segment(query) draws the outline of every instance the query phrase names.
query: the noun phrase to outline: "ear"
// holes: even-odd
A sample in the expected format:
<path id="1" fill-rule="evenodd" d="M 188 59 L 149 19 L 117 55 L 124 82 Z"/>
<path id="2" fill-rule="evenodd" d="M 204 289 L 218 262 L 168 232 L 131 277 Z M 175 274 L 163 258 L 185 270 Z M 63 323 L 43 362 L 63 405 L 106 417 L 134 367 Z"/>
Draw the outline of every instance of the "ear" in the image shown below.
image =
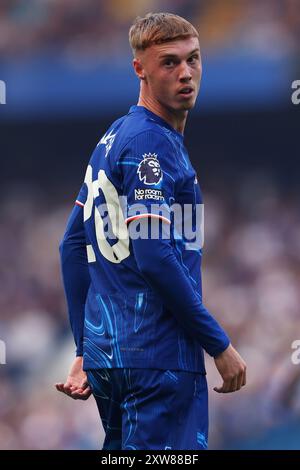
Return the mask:
<path id="1" fill-rule="evenodd" d="M 145 80 L 145 73 L 141 60 L 138 58 L 134 58 L 133 61 L 133 65 L 135 72 L 137 76 L 140 80 Z"/>

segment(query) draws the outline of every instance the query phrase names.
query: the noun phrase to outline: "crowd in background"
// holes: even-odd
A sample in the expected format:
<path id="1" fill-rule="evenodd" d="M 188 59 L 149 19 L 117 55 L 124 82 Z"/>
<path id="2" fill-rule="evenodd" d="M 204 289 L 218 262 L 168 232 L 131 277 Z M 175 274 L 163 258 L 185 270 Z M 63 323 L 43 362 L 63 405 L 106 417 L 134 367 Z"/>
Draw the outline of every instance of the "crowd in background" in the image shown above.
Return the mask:
<path id="1" fill-rule="evenodd" d="M 237 185 L 205 193 L 204 302 L 230 334 L 233 342 L 248 363 L 248 386 L 240 393 L 219 396 L 211 389 L 222 381 L 209 357 L 207 362 L 208 378 L 210 386 L 210 403 L 211 425 L 210 444 L 212 448 L 225 448 L 244 445 L 256 438 L 258 444 L 270 430 L 272 446 L 272 432 L 293 420 L 300 433 L 300 367 L 291 362 L 291 343 L 299 338 L 300 324 L 299 308 L 300 300 L 300 206 L 292 191 L 284 196 L 271 178 L 256 173 L 255 177 L 243 175 Z M 5 192 L 1 199 L 1 211 L 4 222 L 0 234 L 1 257 L 0 270 L 0 332 L 7 345 L 7 365 L 0 366 L 1 379 L 0 394 L 0 448 L 62 448 L 99 448 L 104 437 L 93 398 L 86 402 L 74 401 L 56 391 L 53 384 L 64 379 L 74 354 L 74 345 L 71 337 L 60 273 L 58 247 L 71 206 L 49 197 L 36 189 L 32 193 L 13 186 L 9 194 Z M 279 447 L 291 445 L 291 436 L 282 432 Z"/>
<path id="2" fill-rule="evenodd" d="M 299 51 L 300 11 L 298 0 L 200 0 L 40 0 L 0 0 L 0 57 L 8 59 L 25 60 L 36 55 L 55 54 L 67 57 L 94 61 L 98 59 L 122 60 L 123 56 L 127 56 L 129 51 L 128 43 L 123 38 L 127 36 L 129 26 L 136 15 L 142 15 L 150 11 L 169 11 L 183 15 L 192 21 L 199 28 L 201 40 L 211 54 L 227 47 L 235 48 L 240 52 L 258 53 L 268 56 L 291 54 Z"/>

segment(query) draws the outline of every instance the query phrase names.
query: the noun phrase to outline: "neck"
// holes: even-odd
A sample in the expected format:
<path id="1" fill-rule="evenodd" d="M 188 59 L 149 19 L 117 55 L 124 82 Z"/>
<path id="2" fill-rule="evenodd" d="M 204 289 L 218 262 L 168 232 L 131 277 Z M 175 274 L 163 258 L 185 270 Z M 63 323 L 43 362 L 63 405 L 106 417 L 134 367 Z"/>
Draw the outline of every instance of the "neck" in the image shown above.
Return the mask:
<path id="1" fill-rule="evenodd" d="M 179 111 L 175 112 L 175 111 L 162 106 L 160 103 L 150 98 L 145 98 L 141 93 L 138 101 L 138 105 L 144 107 L 150 111 L 157 115 L 163 119 L 172 127 L 177 131 L 182 134 L 184 133 L 184 130 L 188 113 L 188 111 L 184 110 Z"/>

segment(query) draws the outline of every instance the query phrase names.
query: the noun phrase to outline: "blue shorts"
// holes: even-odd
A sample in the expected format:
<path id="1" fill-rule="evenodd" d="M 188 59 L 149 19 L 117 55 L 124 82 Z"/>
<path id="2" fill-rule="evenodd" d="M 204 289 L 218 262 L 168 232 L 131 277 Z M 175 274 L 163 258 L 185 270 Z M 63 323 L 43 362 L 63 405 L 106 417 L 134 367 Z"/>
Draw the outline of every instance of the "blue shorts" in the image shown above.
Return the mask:
<path id="1" fill-rule="evenodd" d="M 129 368 L 122 369 L 100 369 L 87 371 L 88 380 L 96 400 L 102 422 L 106 435 L 103 447 L 104 450 L 138 450 L 142 449 L 163 450 L 169 449 L 184 450 L 202 450 L 207 448 L 208 426 L 208 398 L 206 376 L 201 374 L 183 371 L 178 371 Z"/>

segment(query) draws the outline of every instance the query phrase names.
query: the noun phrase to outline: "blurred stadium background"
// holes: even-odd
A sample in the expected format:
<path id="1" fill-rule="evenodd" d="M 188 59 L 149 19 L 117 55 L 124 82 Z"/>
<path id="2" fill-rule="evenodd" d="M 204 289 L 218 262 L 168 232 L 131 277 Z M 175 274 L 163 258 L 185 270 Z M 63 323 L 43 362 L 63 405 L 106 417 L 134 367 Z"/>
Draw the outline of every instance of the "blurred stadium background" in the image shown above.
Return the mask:
<path id="1" fill-rule="evenodd" d="M 74 353 L 60 276 L 58 249 L 68 215 L 80 186 L 91 151 L 111 121 L 126 112 L 138 98 L 138 82 L 130 68 L 131 55 L 127 39 L 128 28 L 134 17 L 149 11 L 171 11 L 185 16 L 199 28 L 204 66 L 201 94 L 187 125 L 186 141 L 205 196 L 205 236 L 204 291 L 206 304 L 227 329 L 235 345 L 248 362 L 248 385 L 241 393 L 220 396 L 210 392 L 210 447 L 214 449 L 300 449 L 300 366 L 291 362 L 291 343 L 300 337 L 300 197 L 299 128 L 300 106 L 291 105 L 292 82 L 300 77 L 300 3 L 295 0 L 0 0 L 0 80 L 5 80 L 7 89 L 7 105 L 0 105 L 1 198 L 0 265 L 0 337 L 7 345 L 7 364 L 0 367 L 0 449 L 97 449 L 104 438 L 94 401 L 76 402 L 56 392 L 52 384 L 65 378 Z M 210 391 L 220 380 L 209 358 L 207 364 Z"/>

